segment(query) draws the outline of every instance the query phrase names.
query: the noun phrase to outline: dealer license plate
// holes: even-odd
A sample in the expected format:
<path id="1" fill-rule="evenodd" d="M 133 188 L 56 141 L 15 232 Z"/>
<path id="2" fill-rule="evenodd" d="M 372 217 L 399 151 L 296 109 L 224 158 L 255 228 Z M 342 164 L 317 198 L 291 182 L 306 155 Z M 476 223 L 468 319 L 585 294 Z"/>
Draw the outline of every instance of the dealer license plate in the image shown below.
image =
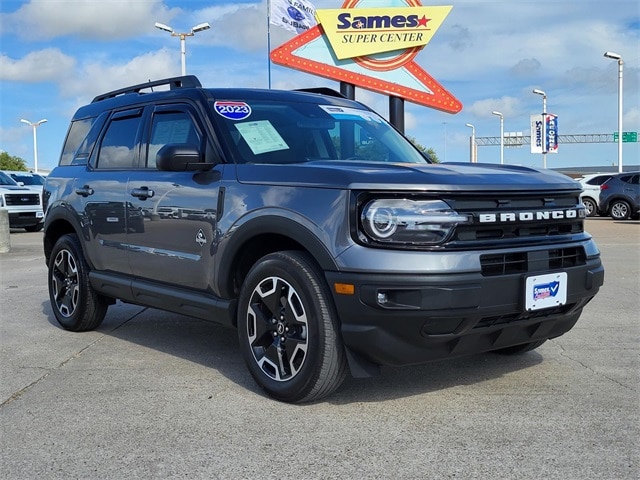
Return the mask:
<path id="1" fill-rule="evenodd" d="M 560 306 L 566 304 L 568 276 L 566 272 L 554 273 L 528 277 L 526 278 L 525 295 L 525 307 L 527 311 L 538 310 Z"/>

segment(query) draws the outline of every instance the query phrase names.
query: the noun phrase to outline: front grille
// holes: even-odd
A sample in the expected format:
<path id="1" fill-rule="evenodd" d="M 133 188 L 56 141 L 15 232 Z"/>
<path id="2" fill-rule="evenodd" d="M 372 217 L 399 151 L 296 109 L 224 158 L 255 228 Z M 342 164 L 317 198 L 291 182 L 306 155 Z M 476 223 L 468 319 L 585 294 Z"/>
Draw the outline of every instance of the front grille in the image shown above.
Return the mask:
<path id="1" fill-rule="evenodd" d="M 458 213 L 469 215 L 473 220 L 472 224 L 459 225 L 447 243 L 448 248 L 481 246 L 486 242 L 499 242 L 508 241 L 512 244 L 536 242 L 547 239 L 552 240 L 562 236 L 569 236 L 583 233 L 584 211 L 580 205 L 579 192 L 543 192 L 537 193 L 496 192 L 487 194 L 465 195 L 451 195 L 443 199 Z"/>
<path id="2" fill-rule="evenodd" d="M 40 205 L 40 197 L 37 193 L 33 194 L 21 193 L 23 194 L 5 194 L 5 201 L 7 206 L 21 206 L 36 205 Z"/>
<path id="3" fill-rule="evenodd" d="M 583 248 L 579 246 L 577 247 L 571 247 L 552 249 L 545 251 L 500 253 L 496 254 L 486 254 L 480 256 L 481 268 L 481 272 L 483 276 L 489 277 L 505 275 L 529 273 L 539 271 L 546 271 L 552 269 L 560 269 L 584 265 L 586 264 L 586 255 Z"/>

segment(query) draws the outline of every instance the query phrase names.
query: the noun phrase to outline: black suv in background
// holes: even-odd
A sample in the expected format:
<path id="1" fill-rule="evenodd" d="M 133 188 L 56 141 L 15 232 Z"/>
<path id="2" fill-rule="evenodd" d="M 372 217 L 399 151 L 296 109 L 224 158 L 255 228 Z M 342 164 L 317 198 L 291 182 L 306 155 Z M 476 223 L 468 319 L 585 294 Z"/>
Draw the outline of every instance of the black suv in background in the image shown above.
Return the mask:
<path id="1" fill-rule="evenodd" d="M 626 220 L 630 218 L 637 218 L 640 211 L 640 172 L 627 172 L 614 175 L 600 186 L 599 205 L 600 210 L 608 214 L 615 220 Z"/>
<path id="2" fill-rule="evenodd" d="M 492 351 L 508 354 L 528 351 L 570 330 L 604 281 L 598 247 L 584 230 L 585 211 L 580 201 L 581 185 L 563 175 L 521 167 L 472 164 L 434 164 L 374 111 L 335 92 L 203 88 L 196 77 L 186 76 L 141 84 L 100 95 L 73 115 L 58 167 L 49 174 L 45 186 L 46 213 L 44 243 L 50 298 L 56 319 L 66 329 L 77 331 L 98 328 L 109 305 L 119 300 L 201 318 L 237 328 L 242 355 L 254 379 L 271 397 L 288 402 L 312 401 L 328 395 L 338 387 L 349 369 L 354 376 L 374 375 L 381 365 L 411 365 L 442 358 Z"/>

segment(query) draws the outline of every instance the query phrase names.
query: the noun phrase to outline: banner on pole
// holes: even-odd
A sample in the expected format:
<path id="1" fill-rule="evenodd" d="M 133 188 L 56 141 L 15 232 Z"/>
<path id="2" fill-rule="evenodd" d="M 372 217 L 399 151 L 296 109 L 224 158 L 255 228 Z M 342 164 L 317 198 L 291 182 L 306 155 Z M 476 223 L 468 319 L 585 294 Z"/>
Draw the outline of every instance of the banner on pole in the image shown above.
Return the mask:
<path id="1" fill-rule="evenodd" d="M 543 148 L 543 144 L 545 136 L 544 131 L 544 126 L 543 115 L 539 114 L 530 116 L 531 132 L 531 154 L 540 154 L 544 153 Z"/>
<path id="2" fill-rule="evenodd" d="M 315 6 L 310 2 L 306 0 L 271 0 L 270 5 L 270 23 L 283 28 L 294 33 L 301 33 L 306 31 L 317 24 L 315 17 Z"/>
<path id="3" fill-rule="evenodd" d="M 545 114 L 545 153 L 558 153 L 558 120 L 557 115 L 551 114 Z"/>

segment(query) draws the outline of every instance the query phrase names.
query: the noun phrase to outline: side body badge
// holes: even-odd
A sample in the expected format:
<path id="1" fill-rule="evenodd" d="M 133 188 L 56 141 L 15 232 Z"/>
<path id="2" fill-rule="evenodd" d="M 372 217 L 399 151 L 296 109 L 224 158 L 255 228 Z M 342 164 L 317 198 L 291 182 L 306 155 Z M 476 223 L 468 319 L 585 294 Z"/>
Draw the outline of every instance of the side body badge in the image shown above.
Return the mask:
<path id="1" fill-rule="evenodd" d="M 208 242 L 205 235 L 202 229 L 199 229 L 199 230 L 196 235 L 195 240 L 200 246 L 201 247 Z"/>

